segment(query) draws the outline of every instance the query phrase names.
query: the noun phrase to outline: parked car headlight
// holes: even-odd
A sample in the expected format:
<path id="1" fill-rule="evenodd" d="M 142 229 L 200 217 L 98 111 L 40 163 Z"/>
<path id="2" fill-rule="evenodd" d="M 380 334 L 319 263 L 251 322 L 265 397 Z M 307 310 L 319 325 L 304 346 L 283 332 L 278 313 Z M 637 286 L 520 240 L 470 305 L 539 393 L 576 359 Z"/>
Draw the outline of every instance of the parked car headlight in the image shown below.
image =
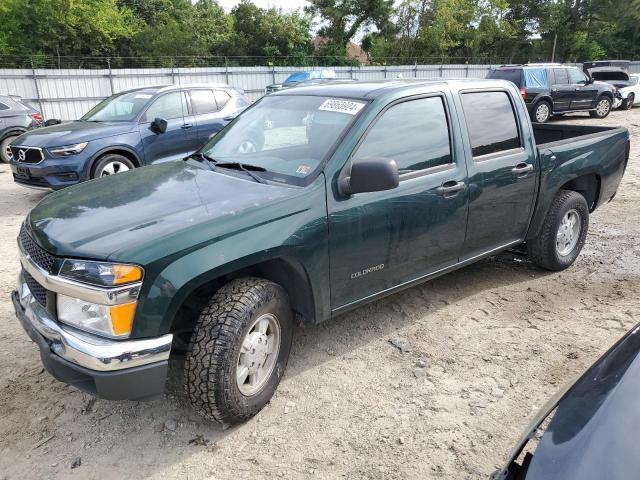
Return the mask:
<path id="1" fill-rule="evenodd" d="M 84 142 L 76 144 L 63 146 L 50 148 L 48 150 L 52 155 L 60 157 L 64 157 L 72 155 L 77 154 L 83 151 L 88 144 L 88 142 Z"/>
<path id="2" fill-rule="evenodd" d="M 101 287 L 112 287 L 137 282 L 142 280 L 144 272 L 142 268 L 136 265 L 91 261 L 66 259 L 63 263 L 59 275 L 62 277 L 83 283 Z"/>
<path id="3" fill-rule="evenodd" d="M 61 294 L 57 294 L 57 313 L 59 321 L 82 330 L 114 338 L 125 338 L 130 335 L 133 323 L 137 302 L 108 306 L 96 304 Z"/>

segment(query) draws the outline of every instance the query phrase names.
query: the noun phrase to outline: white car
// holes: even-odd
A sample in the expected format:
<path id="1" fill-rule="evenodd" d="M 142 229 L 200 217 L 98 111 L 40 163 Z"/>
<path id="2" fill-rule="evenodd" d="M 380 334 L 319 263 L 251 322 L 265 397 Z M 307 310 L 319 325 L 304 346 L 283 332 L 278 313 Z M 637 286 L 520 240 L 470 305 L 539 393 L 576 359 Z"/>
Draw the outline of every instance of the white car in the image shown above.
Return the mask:
<path id="1" fill-rule="evenodd" d="M 629 74 L 629 85 L 618 89 L 623 99 L 617 106 L 614 102 L 614 108 L 621 106 L 625 109 L 631 109 L 638 100 L 640 100 L 640 74 Z"/>
<path id="2" fill-rule="evenodd" d="M 611 108 L 621 108 L 627 110 L 633 107 L 636 102 L 640 101 L 640 74 L 630 74 L 625 68 L 607 67 L 599 67 L 597 68 L 589 69 L 589 74 L 596 80 L 606 82 L 615 86 L 618 90 L 619 95 L 617 95 Z"/>

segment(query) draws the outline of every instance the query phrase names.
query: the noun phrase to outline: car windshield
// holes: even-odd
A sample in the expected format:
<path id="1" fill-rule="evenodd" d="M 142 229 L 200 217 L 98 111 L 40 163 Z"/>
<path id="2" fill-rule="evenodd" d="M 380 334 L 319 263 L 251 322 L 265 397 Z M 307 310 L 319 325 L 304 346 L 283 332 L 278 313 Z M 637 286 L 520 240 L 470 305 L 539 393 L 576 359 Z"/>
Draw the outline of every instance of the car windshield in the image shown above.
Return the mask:
<path id="1" fill-rule="evenodd" d="M 284 82 L 284 84 L 296 83 L 310 79 L 312 76 L 311 72 L 297 72 L 295 73 L 290 75 Z"/>
<path id="2" fill-rule="evenodd" d="M 115 121 L 130 121 L 135 119 L 148 103 L 155 93 L 147 90 L 142 91 L 126 92 L 112 96 L 101 102 L 84 115 L 81 119 L 83 121 L 102 121 L 106 122 Z"/>
<path id="3" fill-rule="evenodd" d="M 314 173 L 320 166 L 327 154 L 366 104 L 361 100 L 299 95 L 277 95 L 265 97 L 241 115 L 237 119 L 202 148 L 201 153 L 218 162 L 231 163 L 240 163 L 266 170 L 257 173 L 264 177 L 277 181 L 299 185 L 306 184 L 305 179 Z"/>

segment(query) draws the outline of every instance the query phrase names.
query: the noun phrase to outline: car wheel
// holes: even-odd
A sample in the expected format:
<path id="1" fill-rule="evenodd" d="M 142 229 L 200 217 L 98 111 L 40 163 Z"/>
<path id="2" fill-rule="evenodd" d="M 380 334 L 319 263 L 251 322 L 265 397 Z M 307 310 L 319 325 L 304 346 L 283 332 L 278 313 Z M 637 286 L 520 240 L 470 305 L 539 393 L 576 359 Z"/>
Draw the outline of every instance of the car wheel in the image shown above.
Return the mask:
<path id="1" fill-rule="evenodd" d="M 0 161 L 7 163 L 14 157 L 11 152 L 9 146 L 19 135 L 11 135 L 4 138 L 0 143 Z"/>
<path id="2" fill-rule="evenodd" d="M 575 191 L 561 190 L 556 196 L 548 212 L 539 236 L 527 243 L 527 250 L 532 261 L 537 265 L 547 270 L 558 271 L 568 268 L 576 259 L 584 245 L 588 229 L 589 219 L 589 211 L 587 203 L 584 197 Z"/>
<path id="3" fill-rule="evenodd" d="M 532 121 L 540 123 L 544 123 L 548 121 L 550 117 L 552 112 L 552 108 L 549 102 L 545 101 L 541 101 L 536 104 L 532 113 Z"/>
<path id="4" fill-rule="evenodd" d="M 612 105 L 611 100 L 607 97 L 600 97 L 597 102 L 595 110 L 589 112 L 592 118 L 604 118 L 608 116 L 611 110 Z"/>
<path id="5" fill-rule="evenodd" d="M 98 159 L 93 168 L 91 178 L 99 178 L 116 174 L 131 170 L 135 168 L 134 164 L 127 158 L 118 154 L 106 154 Z"/>
<path id="6" fill-rule="evenodd" d="M 623 109 L 625 110 L 629 110 L 633 107 L 635 100 L 635 96 L 633 93 L 629 93 L 623 104 Z"/>
<path id="7" fill-rule="evenodd" d="M 245 421 L 258 413 L 271 398 L 277 387 L 286 367 L 291 346 L 293 328 L 292 313 L 287 294 L 281 286 L 268 280 L 256 278 L 243 278 L 234 280 L 222 287 L 212 298 L 199 317 L 187 350 L 184 371 L 184 388 L 187 396 L 196 411 L 205 417 L 230 425 Z"/>

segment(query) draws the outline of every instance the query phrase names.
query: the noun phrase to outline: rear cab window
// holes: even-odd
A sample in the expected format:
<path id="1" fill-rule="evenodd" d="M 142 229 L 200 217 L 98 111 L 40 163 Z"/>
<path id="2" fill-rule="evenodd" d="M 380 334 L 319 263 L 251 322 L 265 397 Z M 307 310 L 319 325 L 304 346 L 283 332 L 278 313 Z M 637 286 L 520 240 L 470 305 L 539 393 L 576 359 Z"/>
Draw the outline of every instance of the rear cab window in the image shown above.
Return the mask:
<path id="1" fill-rule="evenodd" d="M 401 175 L 428 169 L 452 164 L 451 143 L 448 120 L 443 98 L 439 96 L 406 100 L 391 106 L 377 119 L 354 154 L 353 158 L 382 157 L 395 160 Z"/>
<path id="2" fill-rule="evenodd" d="M 523 87 L 523 68 L 517 68 L 511 69 L 500 68 L 491 71 L 487 77 L 491 79 L 501 79 L 505 80 L 510 81 L 515 84 L 518 88 Z"/>
<path id="3" fill-rule="evenodd" d="M 505 91 L 475 91 L 461 93 L 461 99 L 474 160 L 482 160 L 489 156 L 505 153 L 521 148 L 522 144 L 516 115 L 509 94 Z"/>

